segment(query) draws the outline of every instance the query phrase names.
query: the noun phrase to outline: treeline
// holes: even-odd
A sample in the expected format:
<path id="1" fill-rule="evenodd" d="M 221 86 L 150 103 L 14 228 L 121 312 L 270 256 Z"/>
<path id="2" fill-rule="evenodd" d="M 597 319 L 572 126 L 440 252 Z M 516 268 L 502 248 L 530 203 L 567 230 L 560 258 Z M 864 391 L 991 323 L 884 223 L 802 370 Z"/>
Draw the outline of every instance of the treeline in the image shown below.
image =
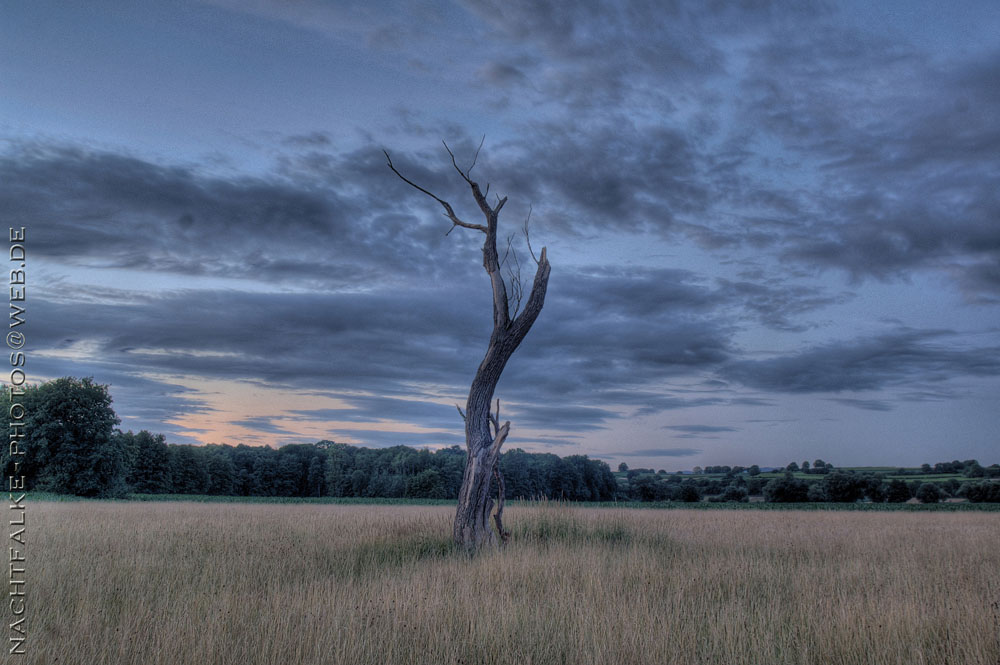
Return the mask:
<path id="1" fill-rule="evenodd" d="M 796 477 L 792 471 L 786 471 L 779 477 L 762 478 L 748 470 L 741 472 L 731 471 L 720 478 L 705 475 L 669 474 L 662 470 L 654 473 L 651 469 L 630 469 L 618 493 L 634 501 L 749 501 L 751 496 L 760 496 L 764 501 L 778 503 L 819 502 L 854 502 L 861 501 L 902 503 L 914 498 L 923 503 L 935 503 L 950 498 L 959 498 L 974 502 L 1000 502 L 1000 482 L 981 479 L 997 475 L 977 476 L 962 481 L 953 477 L 942 481 L 887 479 L 884 474 L 827 468 L 825 472 L 809 479 Z M 995 474 L 1000 468 L 995 465 L 984 469 L 986 474 Z"/>
<path id="2" fill-rule="evenodd" d="M 23 476 L 28 489 L 97 497 L 121 497 L 129 493 L 304 497 L 364 497 L 457 498 L 467 454 L 457 446 L 434 452 L 401 446 L 373 449 L 325 441 L 280 447 L 215 445 L 199 446 L 168 444 L 162 434 L 124 432 L 116 428 L 120 421 L 112 409 L 107 387 L 86 379 L 68 377 L 30 387 L 14 399 L 23 406 L 24 422 L 17 448 L 4 450 L 2 460 L 6 475 Z M 515 448 L 501 455 L 507 497 L 602 501 L 615 499 L 616 481 L 607 463 L 578 455 L 564 458 L 549 454 L 531 454 Z M 10 412 L 11 394 L 0 396 L 0 408 Z"/>
<path id="3" fill-rule="evenodd" d="M 294 444 L 275 449 L 269 447 L 217 445 L 197 446 L 167 444 L 162 436 L 143 431 L 137 434 L 116 432 L 111 439 L 126 452 L 126 492 L 200 494 L 245 496 L 430 498 L 457 499 L 466 459 L 466 452 L 456 445 L 434 452 L 402 446 L 373 449 L 326 441 L 310 444 Z M 584 456 L 561 457 L 513 449 L 500 456 L 507 498 L 539 498 L 604 501 L 615 499 L 616 481 L 607 463 Z"/>
<path id="4" fill-rule="evenodd" d="M 457 498 L 466 458 L 465 450 L 455 446 L 434 452 L 404 446 L 370 449 L 326 441 L 275 448 L 261 446 L 169 445 L 163 435 L 115 429 L 121 423 L 112 408 L 108 388 L 91 380 L 67 377 L 28 388 L 13 399 L 24 408 L 12 409 L 10 392 L 0 393 L 0 409 L 23 416 L 23 424 L 16 429 L 17 441 L 2 452 L 5 476 L 23 476 L 27 489 L 95 497 L 124 497 L 127 493 L 236 495 L 234 496 L 319 497 Z M 837 469 L 823 460 L 788 464 L 782 476 L 763 478 L 759 466 L 713 466 L 695 469 L 695 474 L 629 468 L 622 463 L 616 476 L 605 462 L 582 455 L 562 456 L 507 450 L 500 458 L 507 498 L 547 498 L 573 501 L 747 501 L 758 495 L 768 502 L 904 502 L 916 498 L 929 503 L 957 496 L 973 502 L 1000 502 L 1000 466 L 983 467 L 975 460 L 926 464 L 919 470 L 922 474 L 951 474 L 947 480 L 886 478 L 886 475 L 912 475 L 906 468 L 895 474 L 857 472 Z"/>

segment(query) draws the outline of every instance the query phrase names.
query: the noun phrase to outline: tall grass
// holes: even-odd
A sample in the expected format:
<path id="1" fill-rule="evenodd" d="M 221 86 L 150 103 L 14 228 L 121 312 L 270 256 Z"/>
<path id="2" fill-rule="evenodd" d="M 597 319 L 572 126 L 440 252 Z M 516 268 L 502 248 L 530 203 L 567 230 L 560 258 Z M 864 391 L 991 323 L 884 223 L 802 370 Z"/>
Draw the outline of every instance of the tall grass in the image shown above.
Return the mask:
<path id="1" fill-rule="evenodd" d="M 309 505 L 84 502 L 32 504 L 29 558 L 29 656 L 22 662 L 36 664 L 209 665 L 419 663 L 437 664 L 662 663 L 908 663 L 994 665 L 1000 660 L 1000 515 L 993 513 L 911 513 L 699 511 L 637 511 L 548 505 L 512 506 L 505 515 L 514 535 L 506 550 L 471 558 L 450 548 L 451 508 L 440 506 Z"/>

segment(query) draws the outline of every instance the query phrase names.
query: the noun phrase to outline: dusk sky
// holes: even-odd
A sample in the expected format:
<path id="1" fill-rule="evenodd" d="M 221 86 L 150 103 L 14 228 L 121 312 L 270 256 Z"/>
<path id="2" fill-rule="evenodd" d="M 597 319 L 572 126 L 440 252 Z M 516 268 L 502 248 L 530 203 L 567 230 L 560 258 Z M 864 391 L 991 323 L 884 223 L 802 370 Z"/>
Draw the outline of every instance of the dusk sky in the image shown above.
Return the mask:
<path id="1" fill-rule="evenodd" d="M 2 1 L 0 8 L 0 209 L 8 226 L 27 226 L 29 380 L 86 375 L 110 386 L 122 429 L 161 431 L 171 443 L 288 444 L 326 439 L 369 446 L 465 444 L 459 413 L 491 330 L 490 289 L 480 250 L 482 233 L 450 226 L 437 203 L 404 184 L 386 167 L 385 148 L 403 174 L 451 202 L 460 216 L 479 224 L 478 209 L 440 142 L 445 140 L 465 167 L 486 138 L 472 176 L 509 201 L 500 216 L 500 236 L 510 235 L 528 285 L 535 270 L 520 230 L 531 205 L 531 246 L 546 246 L 552 267 L 546 306 L 500 382 L 501 417 L 513 421 L 506 446 L 674 470 L 709 464 L 777 465 L 821 458 L 837 465 L 915 465 L 955 459 L 1000 462 L 1000 10 L 998 2 L 714 2 L 325 2 L 320 0 L 94 1 Z"/>

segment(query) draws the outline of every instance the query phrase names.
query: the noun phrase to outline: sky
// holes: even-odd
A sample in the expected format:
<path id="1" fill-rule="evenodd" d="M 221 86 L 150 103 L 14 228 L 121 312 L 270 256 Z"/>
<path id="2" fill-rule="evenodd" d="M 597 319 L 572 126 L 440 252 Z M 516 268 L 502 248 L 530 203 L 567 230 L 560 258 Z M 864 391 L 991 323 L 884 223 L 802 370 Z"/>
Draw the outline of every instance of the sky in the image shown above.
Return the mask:
<path id="1" fill-rule="evenodd" d="M 480 151 L 471 176 L 507 200 L 498 233 L 529 285 L 534 266 L 522 231 L 529 214 L 531 247 L 546 247 L 552 269 L 544 310 L 499 382 L 501 417 L 513 423 L 506 447 L 672 470 L 723 464 L 781 465 L 820 458 L 838 465 L 916 465 L 960 458 L 1000 463 L 1000 7 L 996 2 L 528 1 L 337 2 L 317 0 L 227 0 L 64 3 L 0 1 L 0 210 L 11 227 L 26 227 L 28 276 L 26 325 L 29 381 L 88 375 L 109 386 L 123 430 L 163 432 L 171 443 L 273 445 L 331 440 L 374 447 L 404 444 L 436 449 L 465 442 L 458 412 L 492 330 L 490 291 L 477 231 L 451 227 L 438 204 L 392 175 L 382 150 L 407 177 L 452 203 L 460 217 L 478 223 L 476 204 L 441 143 L 445 140 L 464 169 Z"/>

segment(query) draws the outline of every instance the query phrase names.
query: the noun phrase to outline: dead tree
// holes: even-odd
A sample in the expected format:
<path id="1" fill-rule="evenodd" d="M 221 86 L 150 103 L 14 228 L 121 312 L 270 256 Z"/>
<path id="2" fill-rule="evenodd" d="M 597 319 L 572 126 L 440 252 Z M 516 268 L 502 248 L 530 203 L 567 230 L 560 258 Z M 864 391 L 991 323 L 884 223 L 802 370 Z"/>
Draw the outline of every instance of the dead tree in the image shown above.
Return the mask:
<path id="1" fill-rule="evenodd" d="M 483 264 L 491 282 L 493 301 L 493 329 L 486 352 L 471 384 L 465 411 L 458 409 L 465 422 L 467 458 L 453 529 L 454 542 L 470 551 L 506 542 L 509 535 L 503 526 L 504 482 L 499 466 L 500 450 L 510 430 L 510 421 L 500 424 L 498 399 L 495 413 L 491 412 L 495 388 L 508 361 L 525 337 L 538 316 L 543 306 L 550 270 L 544 246 L 536 260 L 537 267 L 530 293 L 522 309 L 519 296 L 513 315 L 497 249 L 498 216 L 508 197 L 497 197 L 495 205 L 491 206 L 481 188 L 470 176 L 476 160 L 464 172 L 458 165 L 452 152 L 445 144 L 453 166 L 470 188 L 476 202 L 485 219 L 485 224 L 468 223 L 459 218 L 449 203 L 403 176 L 392 163 L 389 153 L 385 153 L 389 167 L 400 179 L 438 202 L 443 208 L 452 225 L 448 233 L 456 227 L 476 230 L 484 233 Z M 496 513 L 491 489 L 494 478 L 497 494 Z M 517 286 L 511 288 L 520 294 L 520 281 Z M 496 530 L 489 523 L 492 514 Z"/>

